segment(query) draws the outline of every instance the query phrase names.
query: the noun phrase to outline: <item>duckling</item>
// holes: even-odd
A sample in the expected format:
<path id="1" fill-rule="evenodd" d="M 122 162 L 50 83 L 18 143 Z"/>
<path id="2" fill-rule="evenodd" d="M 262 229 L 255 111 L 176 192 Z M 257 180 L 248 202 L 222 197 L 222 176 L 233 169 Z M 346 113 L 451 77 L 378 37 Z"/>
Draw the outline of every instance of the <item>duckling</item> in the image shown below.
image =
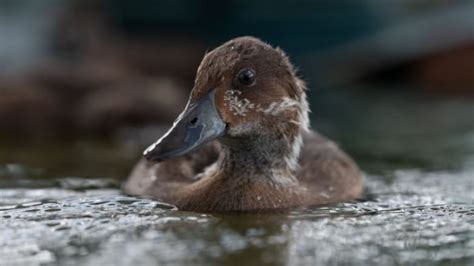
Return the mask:
<path id="1" fill-rule="evenodd" d="M 357 164 L 332 141 L 310 129 L 305 83 L 296 76 L 294 68 L 283 51 L 253 37 L 239 37 L 225 43 L 205 55 L 197 71 L 194 87 L 184 111 L 178 116 L 173 125 L 158 141 L 144 151 L 145 160 L 139 162 L 124 185 L 124 190 L 127 194 L 155 199 L 175 205 L 181 210 L 203 212 L 260 211 L 330 204 L 355 199 L 362 194 L 362 177 Z"/>

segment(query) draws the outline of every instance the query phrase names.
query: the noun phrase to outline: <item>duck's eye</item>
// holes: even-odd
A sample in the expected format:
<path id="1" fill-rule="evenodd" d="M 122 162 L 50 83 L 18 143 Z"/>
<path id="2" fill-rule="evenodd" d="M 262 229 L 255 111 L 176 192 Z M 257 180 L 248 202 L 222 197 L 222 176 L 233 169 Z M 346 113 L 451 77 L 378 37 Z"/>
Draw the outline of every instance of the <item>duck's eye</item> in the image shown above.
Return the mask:
<path id="1" fill-rule="evenodd" d="M 245 86 L 250 86 L 254 84 L 256 79 L 256 75 L 254 70 L 249 68 L 245 68 L 238 73 L 237 78 L 239 83 Z"/>

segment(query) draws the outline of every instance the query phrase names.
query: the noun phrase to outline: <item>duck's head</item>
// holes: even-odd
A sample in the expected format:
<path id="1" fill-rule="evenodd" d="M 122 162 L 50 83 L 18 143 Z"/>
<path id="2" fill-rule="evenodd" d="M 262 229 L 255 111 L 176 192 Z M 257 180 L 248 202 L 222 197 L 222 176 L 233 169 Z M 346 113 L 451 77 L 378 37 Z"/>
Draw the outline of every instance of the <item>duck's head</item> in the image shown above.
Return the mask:
<path id="1" fill-rule="evenodd" d="M 185 110 L 181 113 L 170 130 L 143 153 L 148 160 L 161 161 L 170 158 L 186 154 L 198 148 L 209 141 L 219 138 L 223 142 L 232 143 L 232 140 L 241 140 L 263 135 L 280 137 L 286 140 L 291 149 L 298 141 L 301 130 L 307 129 L 308 120 L 307 115 L 308 110 L 306 99 L 304 83 L 296 77 L 293 67 L 282 50 L 274 48 L 258 39 L 251 37 L 241 37 L 232 40 L 207 53 L 198 68 L 194 87 Z"/>

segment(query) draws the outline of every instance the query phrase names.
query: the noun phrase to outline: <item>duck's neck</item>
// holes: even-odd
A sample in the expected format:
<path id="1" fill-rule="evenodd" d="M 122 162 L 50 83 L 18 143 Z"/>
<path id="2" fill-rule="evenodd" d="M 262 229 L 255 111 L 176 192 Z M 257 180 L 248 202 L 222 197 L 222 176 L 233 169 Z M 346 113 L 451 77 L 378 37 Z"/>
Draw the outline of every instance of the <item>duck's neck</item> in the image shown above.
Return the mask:
<path id="1" fill-rule="evenodd" d="M 268 182 L 273 185 L 289 185 L 297 183 L 295 173 L 298 167 L 298 160 L 301 148 L 303 132 L 308 131 L 308 106 L 306 101 L 306 97 L 303 93 L 295 105 L 288 105 L 291 111 L 296 112 L 295 119 L 290 121 L 279 121 L 280 127 L 266 130 L 262 129 L 259 133 L 240 137 L 231 137 L 227 138 L 222 141 L 222 153 L 217 165 L 222 177 L 234 180 L 259 181 L 263 181 Z"/>
<path id="2" fill-rule="evenodd" d="M 218 164 L 218 171 L 221 177 L 236 181 L 249 181 L 247 182 L 260 181 L 267 182 L 276 185 L 290 185 L 296 183 L 297 181 L 294 175 L 295 170 L 295 166 L 291 164 L 293 160 L 297 160 L 298 154 L 293 154 L 292 143 L 283 137 L 268 135 L 263 135 L 244 138 L 239 138 L 225 141 L 222 145 L 222 152 Z"/>

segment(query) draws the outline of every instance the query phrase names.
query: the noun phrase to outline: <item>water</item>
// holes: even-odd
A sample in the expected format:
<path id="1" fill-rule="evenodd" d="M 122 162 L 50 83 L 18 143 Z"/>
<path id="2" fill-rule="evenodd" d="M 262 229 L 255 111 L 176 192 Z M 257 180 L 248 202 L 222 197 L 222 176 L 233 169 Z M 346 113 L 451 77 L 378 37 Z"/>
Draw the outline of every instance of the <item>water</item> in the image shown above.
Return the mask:
<path id="1" fill-rule="evenodd" d="M 367 197 L 358 201 L 317 208 L 306 208 L 271 214 L 238 214 L 217 215 L 182 212 L 169 205 L 153 201 L 128 197 L 120 194 L 119 186 L 140 150 L 136 144 L 122 141 L 107 141 L 85 140 L 63 143 L 32 143 L 21 145 L 6 141 L 0 153 L 0 265 L 267 265 L 474 265 L 474 146 L 474 104 L 469 100 L 418 99 L 412 95 L 376 95 L 356 94 L 335 96 L 313 101 L 314 125 L 338 140 L 358 160 L 366 175 Z M 338 101 L 339 110 L 330 110 L 324 106 L 335 106 L 331 99 Z"/>

